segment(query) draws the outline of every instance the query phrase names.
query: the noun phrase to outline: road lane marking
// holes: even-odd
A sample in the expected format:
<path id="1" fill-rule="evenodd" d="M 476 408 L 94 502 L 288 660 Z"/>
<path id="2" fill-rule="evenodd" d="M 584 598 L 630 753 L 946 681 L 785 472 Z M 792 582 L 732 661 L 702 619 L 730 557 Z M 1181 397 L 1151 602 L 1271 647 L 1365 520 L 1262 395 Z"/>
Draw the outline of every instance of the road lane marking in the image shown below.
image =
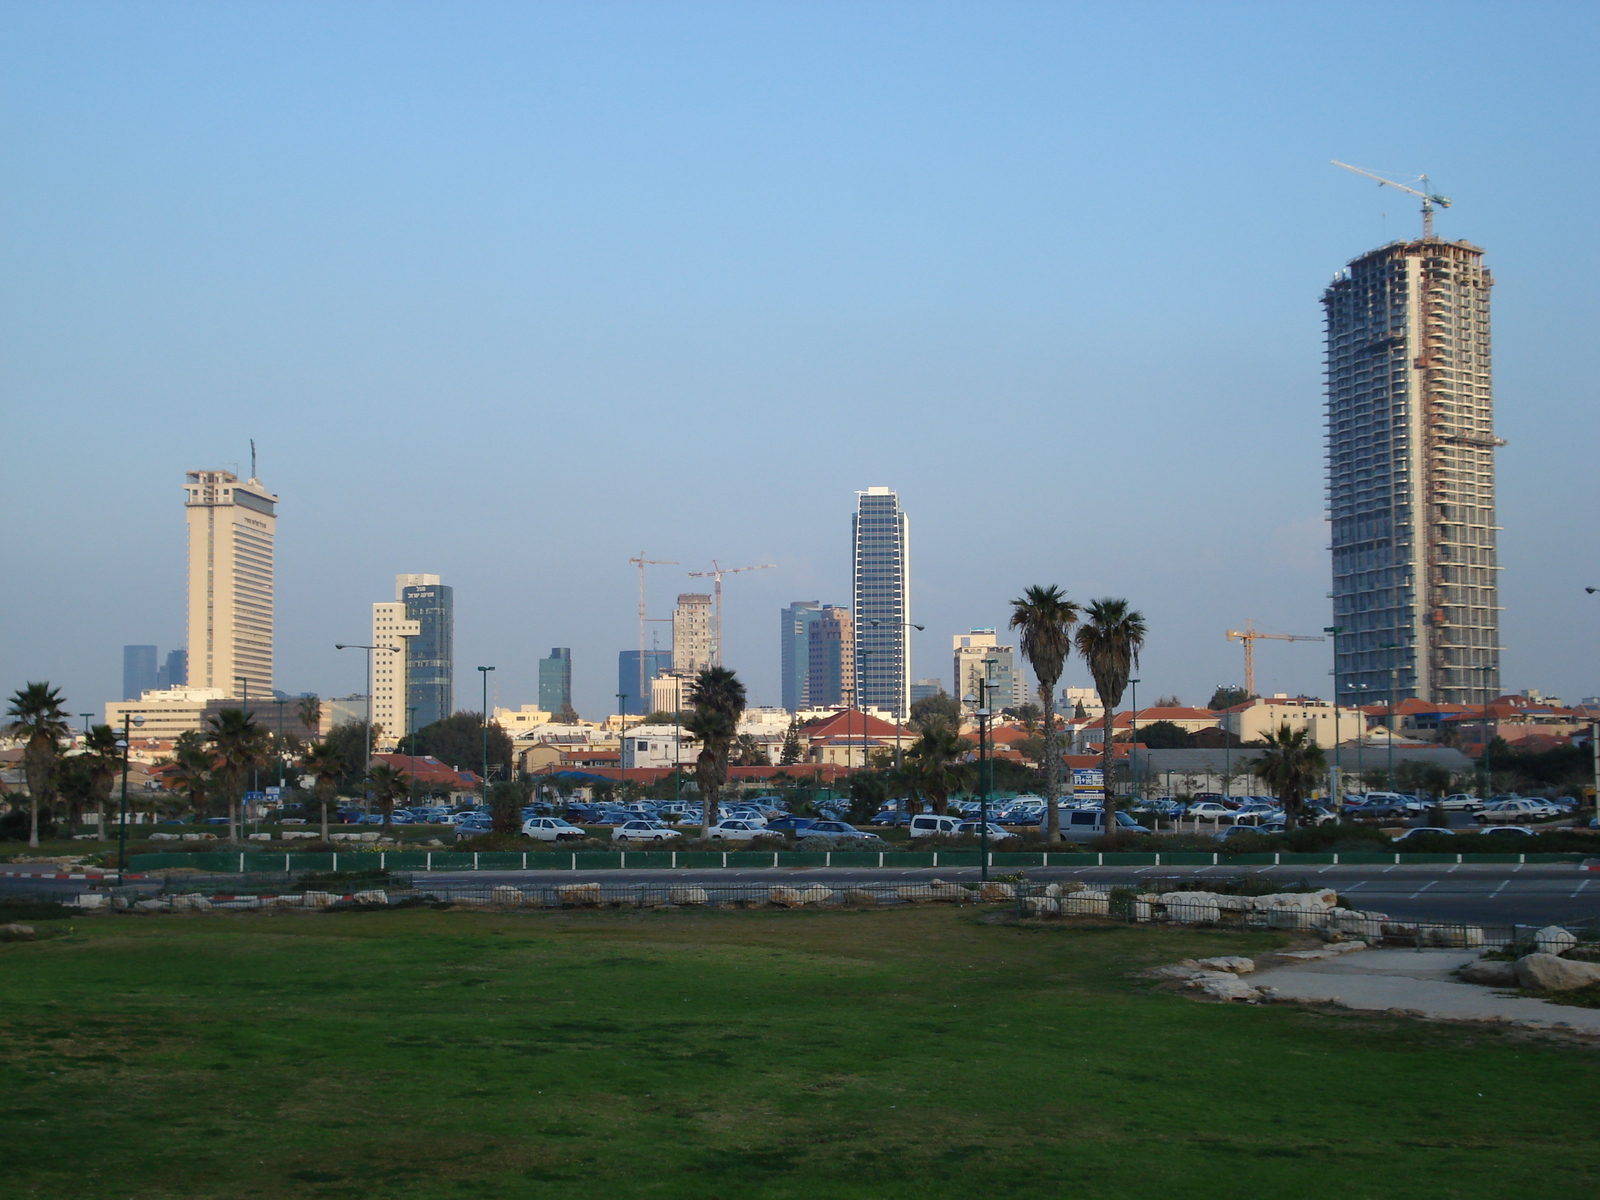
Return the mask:
<path id="1" fill-rule="evenodd" d="M 1367 880 L 1362 880 L 1346 886 L 1345 891 L 1352 891 L 1364 886 L 1371 881 Z"/>
<path id="2" fill-rule="evenodd" d="M 1572 892 L 1570 898 L 1574 898 L 1576 897 L 1587 888 L 1591 880 L 1586 879 L 1580 883 L 1577 889 Z"/>
<path id="3" fill-rule="evenodd" d="M 1411 894 L 1407 899 L 1414 899 L 1425 891 L 1434 886 L 1439 882 L 1437 879 L 1426 884 L 1421 888 Z"/>
<path id="4" fill-rule="evenodd" d="M 1497 897 L 1500 891 L 1506 887 L 1510 880 L 1502 880 L 1499 885 L 1490 894 L 1490 898 Z"/>

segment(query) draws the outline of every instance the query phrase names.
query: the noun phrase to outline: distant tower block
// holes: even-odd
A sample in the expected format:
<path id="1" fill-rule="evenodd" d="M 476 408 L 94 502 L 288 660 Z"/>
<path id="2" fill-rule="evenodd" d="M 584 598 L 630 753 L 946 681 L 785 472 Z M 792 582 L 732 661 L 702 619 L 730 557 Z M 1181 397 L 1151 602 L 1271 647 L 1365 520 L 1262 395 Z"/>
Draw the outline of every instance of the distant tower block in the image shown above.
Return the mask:
<path id="1" fill-rule="evenodd" d="M 240 697 L 247 686 L 252 696 L 270 697 L 273 681 L 275 497 L 255 478 L 243 481 L 227 471 L 188 471 L 185 486 L 188 535 L 187 630 L 187 683 L 196 688 L 216 688 L 226 697 Z"/>

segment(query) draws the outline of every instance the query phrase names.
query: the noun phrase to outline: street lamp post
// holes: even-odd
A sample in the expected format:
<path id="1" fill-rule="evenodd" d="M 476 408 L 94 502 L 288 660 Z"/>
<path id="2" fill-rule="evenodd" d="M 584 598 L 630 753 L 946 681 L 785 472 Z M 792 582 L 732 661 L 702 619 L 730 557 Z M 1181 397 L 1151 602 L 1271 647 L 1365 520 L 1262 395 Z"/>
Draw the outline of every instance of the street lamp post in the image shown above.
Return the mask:
<path id="1" fill-rule="evenodd" d="M 406 710 L 407 716 L 407 725 L 410 749 L 409 756 L 412 760 L 413 769 L 415 765 L 415 731 L 415 714 L 418 710 L 418 706 L 408 706 Z"/>
<path id="2" fill-rule="evenodd" d="M 899 771 L 902 764 L 901 741 L 901 727 L 909 714 L 896 712 L 896 720 L 895 769 Z M 909 622 L 900 622 L 902 629 L 912 629 L 923 631 L 925 626 Z M 909 676 L 909 646 L 902 662 L 902 670 L 905 676 Z M 878 620 L 871 620 L 870 625 L 879 626 L 883 623 Z"/>
<path id="3" fill-rule="evenodd" d="M 485 808 L 488 804 L 488 726 L 489 712 L 487 687 L 488 673 L 496 669 L 492 666 L 480 666 L 476 669 L 480 672 L 483 683 L 482 753 L 483 776 L 482 781 L 482 802 Z"/>
<path id="4" fill-rule="evenodd" d="M 1330 801 L 1335 812 L 1339 811 L 1342 794 L 1341 782 L 1342 778 L 1338 760 L 1340 743 L 1339 734 L 1338 645 L 1339 634 L 1347 632 L 1346 627 L 1336 626 L 1324 627 L 1324 632 L 1330 635 L 1332 646 L 1334 685 L 1333 689 L 1334 701 L 1335 738 L 1329 773 L 1329 791 Z"/>
<path id="5" fill-rule="evenodd" d="M 283 790 L 285 783 L 284 760 L 284 745 L 283 720 L 284 706 L 288 703 L 288 699 L 276 699 L 272 702 L 277 706 L 277 737 L 278 777 L 279 799 L 281 804 Z"/>
<path id="6" fill-rule="evenodd" d="M 1386 790 L 1392 792 L 1394 788 L 1394 779 L 1393 760 L 1395 731 L 1394 724 L 1394 688 L 1395 684 L 1393 658 L 1393 651 L 1400 644 L 1394 643 L 1380 643 L 1379 647 L 1386 650 L 1386 667 L 1388 679 L 1387 716 L 1386 724 L 1388 737 Z"/>
<path id="7" fill-rule="evenodd" d="M 1357 763 L 1358 781 L 1363 789 L 1365 788 L 1363 751 L 1366 733 L 1366 722 L 1365 705 L 1361 703 L 1361 696 L 1355 695 L 1357 710 L 1361 715 L 1357 746 Z M 1367 685 L 1352 682 L 1348 686 L 1352 692 L 1367 691 Z"/>
<path id="8" fill-rule="evenodd" d="M 1136 678 L 1131 678 L 1129 682 L 1132 688 L 1131 697 L 1129 758 L 1130 764 L 1130 784 L 1135 802 L 1139 801 L 1141 797 L 1138 779 L 1136 746 L 1137 742 L 1137 686 L 1140 681 Z"/>
<path id="9" fill-rule="evenodd" d="M 118 857 L 118 879 L 119 885 L 126 870 L 127 791 L 131 737 L 131 726 L 141 727 L 146 722 L 142 715 L 124 713 L 124 731 L 120 744 L 123 754 L 119 816 Z"/>
<path id="10" fill-rule="evenodd" d="M 373 652 L 381 650 L 397 653 L 401 652 L 401 647 L 348 644 L 336 644 L 336 650 L 350 648 L 366 650 L 367 667 L 364 746 L 365 752 L 363 761 L 361 765 L 363 778 L 369 773 L 373 751 L 373 725 L 372 718 L 374 682 L 372 663 Z"/>
<path id="11" fill-rule="evenodd" d="M 619 712 L 622 718 L 619 733 L 619 786 L 626 783 L 625 764 L 627 750 L 626 727 L 626 701 L 627 693 L 621 692 L 616 694 L 619 702 Z"/>
<path id="12" fill-rule="evenodd" d="M 986 694 L 988 681 L 980 679 L 978 696 L 969 695 L 962 697 L 962 702 L 974 705 L 979 724 L 979 774 L 978 778 L 980 806 L 980 862 L 981 880 L 987 883 L 989 854 L 988 829 L 988 806 L 990 791 L 990 784 L 987 771 L 988 759 L 986 738 L 989 713 Z"/>
<path id="13" fill-rule="evenodd" d="M 1491 709 L 1491 701 L 1486 697 L 1489 690 L 1489 678 L 1493 671 L 1492 665 L 1487 665 L 1479 669 L 1485 674 L 1485 690 L 1486 698 L 1484 706 L 1484 747 L 1483 760 L 1484 768 L 1482 788 L 1482 799 L 1487 803 L 1492 789 L 1491 749 L 1492 737 L 1490 722 L 1492 718 Z"/>

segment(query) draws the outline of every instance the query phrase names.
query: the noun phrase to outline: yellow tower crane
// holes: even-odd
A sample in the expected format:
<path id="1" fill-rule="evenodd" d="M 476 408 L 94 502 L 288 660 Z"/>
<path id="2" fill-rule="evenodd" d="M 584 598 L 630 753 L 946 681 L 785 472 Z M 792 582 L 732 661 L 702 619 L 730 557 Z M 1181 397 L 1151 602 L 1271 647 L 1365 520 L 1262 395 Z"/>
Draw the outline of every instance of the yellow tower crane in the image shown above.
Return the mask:
<path id="1" fill-rule="evenodd" d="M 1252 625 L 1251 618 L 1247 618 L 1244 631 L 1226 630 L 1226 639 L 1242 641 L 1244 649 L 1244 685 L 1247 696 L 1254 696 L 1253 642 L 1258 639 L 1292 641 L 1325 641 L 1322 636 L 1273 634 L 1255 630 Z"/>

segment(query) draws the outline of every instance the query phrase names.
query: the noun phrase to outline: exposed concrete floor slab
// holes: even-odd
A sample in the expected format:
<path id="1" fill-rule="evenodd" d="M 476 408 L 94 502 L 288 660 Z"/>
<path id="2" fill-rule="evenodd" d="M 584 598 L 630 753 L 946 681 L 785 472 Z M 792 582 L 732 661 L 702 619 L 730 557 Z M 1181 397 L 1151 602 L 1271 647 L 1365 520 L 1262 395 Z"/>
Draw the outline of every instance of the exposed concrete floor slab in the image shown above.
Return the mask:
<path id="1" fill-rule="evenodd" d="M 1452 971 L 1479 957 L 1477 951 L 1380 949 L 1359 952 L 1330 959 L 1261 970 L 1248 978 L 1253 985 L 1276 989 L 1276 999 L 1332 1003 L 1353 1009 L 1379 1011 L 1399 1010 L 1436 1019 L 1506 1022 L 1535 1028 L 1568 1030 L 1600 1035 L 1600 1009 L 1565 1006 L 1458 981 Z"/>

